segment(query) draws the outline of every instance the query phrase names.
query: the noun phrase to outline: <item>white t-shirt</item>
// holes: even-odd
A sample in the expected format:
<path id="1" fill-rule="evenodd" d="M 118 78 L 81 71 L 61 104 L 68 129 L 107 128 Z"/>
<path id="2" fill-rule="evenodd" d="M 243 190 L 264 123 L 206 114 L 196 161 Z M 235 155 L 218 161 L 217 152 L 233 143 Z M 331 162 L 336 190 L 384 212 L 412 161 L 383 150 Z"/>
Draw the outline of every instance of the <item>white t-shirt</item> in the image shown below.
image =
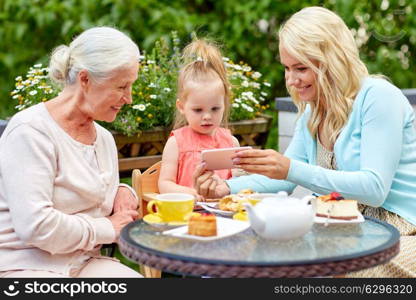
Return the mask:
<path id="1" fill-rule="evenodd" d="M 46 270 L 68 274 L 71 268 L 79 266 L 87 258 L 99 255 L 100 244 L 115 242 L 115 231 L 108 217 L 111 213 L 114 199 L 119 184 L 117 153 L 115 142 L 110 132 L 95 123 L 97 137 L 94 145 L 85 145 L 73 139 L 56 123 L 47 110 L 43 102 L 16 114 L 10 121 L 0 140 L 0 258 L 0 271 L 20 269 Z"/>

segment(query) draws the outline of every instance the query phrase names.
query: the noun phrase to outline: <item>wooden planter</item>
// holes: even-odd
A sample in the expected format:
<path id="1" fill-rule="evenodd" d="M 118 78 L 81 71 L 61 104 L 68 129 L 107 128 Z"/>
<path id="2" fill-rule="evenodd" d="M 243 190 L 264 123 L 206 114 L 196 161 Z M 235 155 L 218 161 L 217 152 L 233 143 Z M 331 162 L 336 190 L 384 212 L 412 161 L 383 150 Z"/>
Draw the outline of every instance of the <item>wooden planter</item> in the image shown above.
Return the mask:
<path id="1" fill-rule="evenodd" d="M 159 127 L 148 131 L 144 131 L 138 136 L 129 137 L 118 133 L 113 133 L 117 146 L 119 158 L 119 171 L 129 171 L 136 168 L 141 169 L 146 169 L 161 159 L 161 155 L 165 144 L 170 134 L 170 129 Z M 251 146 L 257 148 L 264 148 L 272 122 L 272 117 L 265 115 L 260 118 L 252 120 L 245 120 L 230 123 L 230 128 L 233 134 L 240 142 L 240 146 Z"/>

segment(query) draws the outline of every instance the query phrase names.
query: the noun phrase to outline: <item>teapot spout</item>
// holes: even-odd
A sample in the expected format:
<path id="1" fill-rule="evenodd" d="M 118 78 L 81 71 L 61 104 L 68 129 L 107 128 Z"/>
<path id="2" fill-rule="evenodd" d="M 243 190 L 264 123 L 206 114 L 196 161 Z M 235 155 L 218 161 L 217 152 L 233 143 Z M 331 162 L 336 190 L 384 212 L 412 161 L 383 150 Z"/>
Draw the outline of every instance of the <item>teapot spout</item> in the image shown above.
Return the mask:
<path id="1" fill-rule="evenodd" d="M 250 225 L 256 233 L 261 234 L 265 231 L 265 228 L 266 224 L 264 219 L 260 216 L 256 212 L 253 206 L 249 203 L 244 203 L 249 219 Z"/>

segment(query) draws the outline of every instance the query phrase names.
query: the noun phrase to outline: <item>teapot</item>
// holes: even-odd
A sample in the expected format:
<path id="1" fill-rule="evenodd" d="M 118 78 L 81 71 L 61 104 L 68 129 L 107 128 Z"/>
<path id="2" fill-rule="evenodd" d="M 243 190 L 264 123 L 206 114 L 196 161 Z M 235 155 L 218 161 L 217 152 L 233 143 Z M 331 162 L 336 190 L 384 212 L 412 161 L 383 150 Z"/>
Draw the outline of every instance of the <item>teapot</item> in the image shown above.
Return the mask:
<path id="1" fill-rule="evenodd" d="M 249 203 L 243 203 L 249 216 L 250 225 L 255 232 L 263 238 L 284 241 L 300 237 L 307 233 L 312 227 L 315 215 L 316 198 L 310 195 L 300 199 L 289 197 L 286 192 L 279 192 L 276 196 L 265 198 L 254 206 Z"/>

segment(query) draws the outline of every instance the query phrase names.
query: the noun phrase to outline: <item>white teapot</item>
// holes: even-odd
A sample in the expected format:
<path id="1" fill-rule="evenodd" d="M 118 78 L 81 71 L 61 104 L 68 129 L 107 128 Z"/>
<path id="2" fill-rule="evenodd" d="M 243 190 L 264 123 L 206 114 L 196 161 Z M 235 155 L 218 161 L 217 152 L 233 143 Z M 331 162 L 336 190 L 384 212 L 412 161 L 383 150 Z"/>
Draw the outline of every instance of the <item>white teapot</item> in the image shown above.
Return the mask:
<path id="1" fill-rule="evenodd" d="M 302 236 L 310 230 L 313 224 L 315 213 L 315 202 L 316 198 L 313 196 L 306 196 L 302 199 L 298 199 L 293 197 L 289 197 L 286 192 L 279 192 L 276 196 L 265 198 L 254 206 L 249 203 L 244 204 L 249 217 L 250 224 L 254 231 L 263 238 L 284 241 Z"/>

